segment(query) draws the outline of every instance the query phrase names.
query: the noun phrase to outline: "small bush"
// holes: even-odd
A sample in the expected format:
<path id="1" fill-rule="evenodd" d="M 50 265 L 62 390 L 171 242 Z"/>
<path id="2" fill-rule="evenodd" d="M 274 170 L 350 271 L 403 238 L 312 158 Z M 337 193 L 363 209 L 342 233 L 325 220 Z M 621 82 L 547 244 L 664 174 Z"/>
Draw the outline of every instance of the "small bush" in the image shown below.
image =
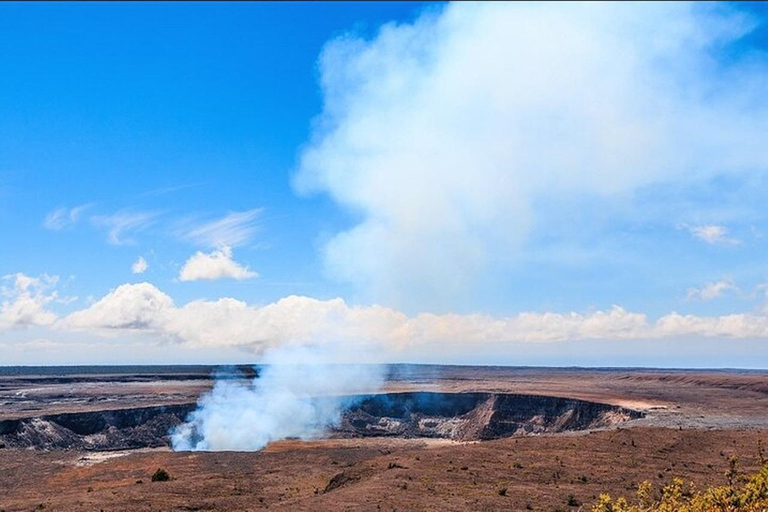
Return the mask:
<path id="1" fill-rule="evenodd" d="M 577 507 L 581 505 L 581 504 L 573 494 L 569 494 L 567 497 L 566 504 L 569 506 L 573 507 Z"/>
<path id="2" fill-rule="evenodd" d="M 165 482 L 170 480 L 170 476 L 168 472 L 164 469 L 160 468 L 152 475 L 151 480 L 153 482 Z"/>
<path id="3" fill-rule="evenodd" d="M 671 483 L 660 489 L 660 496 L 653 490 L 653 486 L 648 480 L 639 485 L 633 504 L 629 499 L 621 497 L 614 500 L 607 494 L 601 494 L 592 508 L 592 512 L 635 512 L 658 511 L 694 512 L 731 511 L 755 512 L 768 510 L 768 463 L 764 464 L 758 472 L 747 477 L 742 474 L 738 466 L 738 461 L 732 458 L 725 474 L 727 485 L 698 489 L 691 483 L 686 485 L 681 478 L 673 478 Z"/>
<path id="4" fill-rule="evenodd" d="M 498 494 L 501 496 L 507 496 L 508 491 L 509 490 L 505 487 L 498 489 Z"/>

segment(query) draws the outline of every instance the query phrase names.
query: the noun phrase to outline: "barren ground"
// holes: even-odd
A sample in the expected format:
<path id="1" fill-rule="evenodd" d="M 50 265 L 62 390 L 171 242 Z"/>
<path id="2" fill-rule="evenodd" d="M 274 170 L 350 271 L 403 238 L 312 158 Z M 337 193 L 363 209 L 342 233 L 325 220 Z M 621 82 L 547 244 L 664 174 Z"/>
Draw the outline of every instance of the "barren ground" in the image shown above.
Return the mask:
<path id="1" fill-rule="evenodd" d="M 694 480 L 698 484 L 722 483 L 729 455 L 738 455 L 745 470 L 756 469 L 758 439 L 768 444 L 768 374 L 761 372 L 538 369 L 538 368 L 400 367 L 388 382 L 388 391 L 483 391 L 560 396 L 618 405 L 646 412 L 646 416 L 611 429 L 574 433 L 515 437 L 485 442 L 461 443 L 443 440 L 377 438 L 279 442 L 255 453 L 174 453 L 165 448 L 117 452 L 48 451 L 0 448 L 0 510 L 116 510 L 457 510 L 579 510 L 567 504 L 569 495 L 587 505 L 601 492 L 630 495 L 637 483 L 647 478 L 662 486 L 674 475 Z M 0 420 L 27 418 L 48 414 L 188 403 L 211 385 L 206 372 L 179 372 L 168 378 L 168 372 L 54 377 L 49 375 L 0 377 Z M 171 482 L 150 482 L 151 473 L 162 466 L 171 474 Z"/>

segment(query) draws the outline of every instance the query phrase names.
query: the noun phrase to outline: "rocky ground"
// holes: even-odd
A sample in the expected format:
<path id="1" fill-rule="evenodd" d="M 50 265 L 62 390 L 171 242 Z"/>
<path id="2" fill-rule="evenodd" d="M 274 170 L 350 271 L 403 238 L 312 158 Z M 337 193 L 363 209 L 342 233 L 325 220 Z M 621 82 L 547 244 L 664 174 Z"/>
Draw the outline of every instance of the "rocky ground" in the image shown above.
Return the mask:
<path id="1" fill-rule="evenodd" d="M 416 391 L 512 393 L 576 399 L 643 412 L 643 416 L 609 424 L 586 424 L 586 429 L 554 434 L 544 431 L 489 441 L 465 442 L 448 439 L 378 437 L 279 442 L 255 453 L 174 453 L 163 447 L 103 452 L 74 445 L 69 449 L 0 448 L 0 510 L 264 510 L 574 510 L 583 509 L 601 492 L 630 495 L 637 483 L 648 478 L 661 486 L 677 475 L 702 484 L 722 483 L 729 456 L 737 455 L 746 471 L 758 467 L 758 440 L 768 443 L 768 374 L 757 372 L 670 371 L 406 367 L 392 373 L 388 392 Z M 6 423 L 74 413 L 125 415 L 131 408 L 187 405 L 212 384 L 203 372 L 181 377 L 114 375 L 75 381 L 72 376 L 42 382 L 31 376 L 0 377 L 0 419 Z M 151 476 L 159 468 L 166 468 L 172 480 L 152 483 Z M 68 425 L 86 436 L 96 436 L 81 424 Z M 551 422 L 563 421 L 555 407 Z M 470 403 L 472 411 L 487 402 Z M 153 439 L 154 431 L 145 430 L 146 439 Z M 158 433 L 167 427 L 158 420 Z M 429 422 L 427 430 L 438 427 Z"/>
<path id="2" fill-rule="evenodd" d="M 101 453 L 6 451 L 0 457 L 0 507 L 5 510 L 110 511 L 204 510 L 237 511 L 270 509 L 291 511 L 396 510 L 466 511 L 495 510 L 579 510 L 567 503 L 589 504 L 600 493 L 631 494 L 637 483 L 648 478 L 659 486 L 668 483 L 674 475 L 694 480 L 698 484 L 723 484 L 728 457 L 737 455 L 746 471 L 757 468 L 757 439 L 768 441 L 767 431 L 715 430 L 675 430 L 640 427 L 578 435 L 530 436 L 467 444 L 441 441 L 378 439 L 277 443 L 258 453 L 175 453 L 164 450 Z M 166 469 L 172 479 L 167 482 L 151 482 L 151 475 L 159 468 Z"/>

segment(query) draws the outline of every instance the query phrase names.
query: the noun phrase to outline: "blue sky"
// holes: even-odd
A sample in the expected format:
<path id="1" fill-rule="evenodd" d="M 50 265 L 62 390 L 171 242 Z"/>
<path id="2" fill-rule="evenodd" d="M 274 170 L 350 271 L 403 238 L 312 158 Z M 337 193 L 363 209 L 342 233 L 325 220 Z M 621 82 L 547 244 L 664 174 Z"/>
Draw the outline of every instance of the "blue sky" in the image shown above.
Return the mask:
<path id="1" fill-rule="evenodd" d="M 22 267 L 31 274 L 47 272 L 78 277 L 72 291 L 78 294 L 103 294 L 115 285 L 115 279 L 130 279 L 129 265 L 140 254 L 162 250 L 149 275 L 172 286 L 174 262 L 184 262 L 191 248 L 167 237 L 167 222 L 184 215 L 222 216 L 229 212 L 261 208 L 258 241 L 243 251 L 265 277 L 259 286 L 180 287 L 176 292 L 184 299 L 236 289 L 245 299 L 265 301 L 290 293 L 330 293 L 321 285 L 314 244 L 319 234 L 346 221 L 325 197 L 297 199 L 289 181 L 299 147 L 308 139 L 311 119 L 322 109 L 315 63 L 325 41 L 347 30 L 368 32 L 386 20 L 414 18 L 418 4 L 341 4 L 261 5 L 196 3 L 187 5 L 77 4 L 14 4 L 2 6 L 0 131 L 0 177 L 3 193 L 0 228 L 25 247 L 3 255 L 4 271 Z M 153 211 L 163 218 L 127 246 L 104 247 L 105 234 L 84 223 L 61 232 L 41 231 L 42 220 L 52 209 L 93 203 L 87 215 L 111 215 L 119 211 Z M 71 254 L 64 265 L 51 268 L 51 254 Z"/>
<path id="2" fill-rule="evenodd" d="M 4 277 L 0 335 L 6 364 L 252 361 L 280 344 L 351 343 L 350 354 L 389 360 L 481 363 L 706 366 L 766 366 L 768 358 L 754 355 L 767 342 L 768 154 L 763 140 L 768 128 L 768 13 L 762 4 L 566 6 L 339 2 L 335 3 L 2 4 L 0 8 L 0 272 Z"/>

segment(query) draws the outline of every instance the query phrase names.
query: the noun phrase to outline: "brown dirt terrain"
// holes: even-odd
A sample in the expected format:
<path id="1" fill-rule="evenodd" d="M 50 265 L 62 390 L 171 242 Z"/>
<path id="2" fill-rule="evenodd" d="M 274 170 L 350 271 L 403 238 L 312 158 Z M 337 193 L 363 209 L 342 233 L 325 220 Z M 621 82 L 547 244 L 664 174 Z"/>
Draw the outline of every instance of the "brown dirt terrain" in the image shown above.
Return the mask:
<path id="1" fill-rule="evenodd" d="M 580 503 L 582 511 L 601 492 L 630 495 L 639 481 L 650 479 L 661 486 L 677 475 L 700 484 L 723 484 L 728 457 L 737 455 L 746 471 L 758 466 L 758 440 L 768 443 L 768 374 L 756 372 L 543 369 L 522 368 L 411 367 L 391 376 L 387 391 L 502 392 L 577 398 L 642 410 L 647 416 L 625 422 L 620 427 L 580 432 L 519 436 L 483 442 L 460 443 L 442 439 L 361 438 L 278 442 L 257 453 L 174 453 L 165 448 L 115 452 L 59 450 L 0 449 L 0 510 L 120 511 L 127 510 L 420 510 L 580 510 L 567 504 Z M 26 418 L 48 412 L 46 401 L 55 413 L 103 409 L 106 402 L 124 408 L 187 402 L 211 384 L 198 378 L 163 383 L 161 378 L 150 384 L 166 392 L 149 399 L 146 382 L 132 383 L 127 376 L 117 382 L 118 394 L 111 395 L 116 383 L 93 381 L 72 386 L 61 382 L 42 383 L 6 378 L 0 385 L 3 419 Z M 150 482 L 153 471 L 163 467 L 171 474 L 170 482 Z"/>

